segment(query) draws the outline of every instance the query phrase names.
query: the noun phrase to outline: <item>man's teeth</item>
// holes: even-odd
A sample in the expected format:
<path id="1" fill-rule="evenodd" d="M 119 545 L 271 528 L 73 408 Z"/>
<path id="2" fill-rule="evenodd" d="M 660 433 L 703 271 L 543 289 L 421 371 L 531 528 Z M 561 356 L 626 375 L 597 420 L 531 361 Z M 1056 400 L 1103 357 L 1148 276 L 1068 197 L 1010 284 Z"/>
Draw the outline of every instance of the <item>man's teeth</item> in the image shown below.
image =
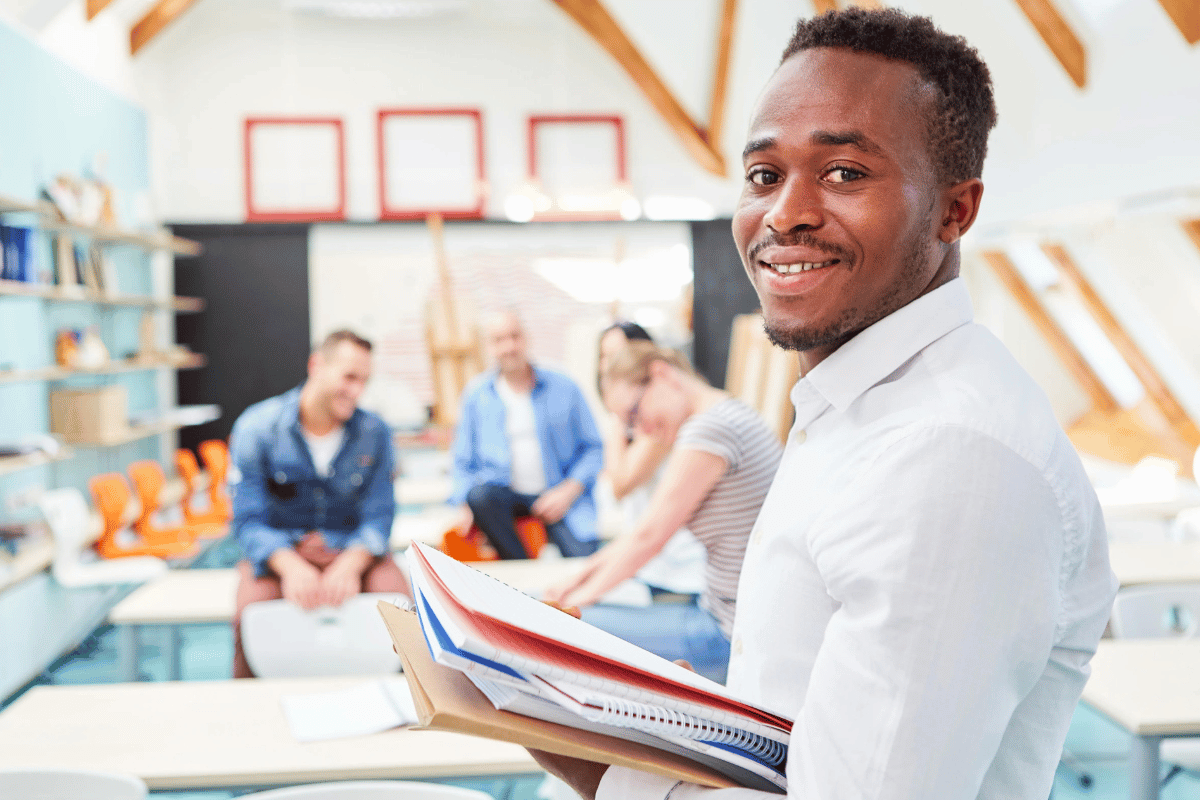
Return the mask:
<path id="1" fill-rule="evenodd" d="M 789 264 L 775 264 L 764 262 L 772 269 L 781 274 L 791 274 L 829 266 L 837 259 L 828 261 L 816 263 L 810 262 L 805 262 Z"/>

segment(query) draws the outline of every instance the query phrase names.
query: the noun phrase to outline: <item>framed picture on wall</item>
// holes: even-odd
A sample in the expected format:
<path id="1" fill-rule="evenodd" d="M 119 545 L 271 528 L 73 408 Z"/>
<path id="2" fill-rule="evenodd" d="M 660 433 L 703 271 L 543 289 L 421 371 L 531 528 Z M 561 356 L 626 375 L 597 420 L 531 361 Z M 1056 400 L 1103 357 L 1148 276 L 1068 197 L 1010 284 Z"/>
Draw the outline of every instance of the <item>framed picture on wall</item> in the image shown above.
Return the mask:
<path id="1" fill-rule="evenodd" d="M 392 108 L 378 111 L 377 132 L 380 220 L 412 220 L 437 212 L 447 219 L 476 219 L 483 218 L 487 193 L 482 112 L 473 108 Z"/>
<path id="2" fill-rule="evenodd" d="M 281 222 L 344 221 L 346 215 L 345 138 L 342 119 L 336 118 L 294 117 L 256 117 L 246 119 L 244 125 L 245 193 L 247 222 Z"/>
<path id="3" fill-rule="evenodd" d="M 625 128 L 622 116 L 601 114 L 530 115 L 527 128 L 529 184 L 544 198 L 535 217 L 545 219 L 570 219 L 583 220 L 636 218 L 640 211 L 628 185 Z"/>

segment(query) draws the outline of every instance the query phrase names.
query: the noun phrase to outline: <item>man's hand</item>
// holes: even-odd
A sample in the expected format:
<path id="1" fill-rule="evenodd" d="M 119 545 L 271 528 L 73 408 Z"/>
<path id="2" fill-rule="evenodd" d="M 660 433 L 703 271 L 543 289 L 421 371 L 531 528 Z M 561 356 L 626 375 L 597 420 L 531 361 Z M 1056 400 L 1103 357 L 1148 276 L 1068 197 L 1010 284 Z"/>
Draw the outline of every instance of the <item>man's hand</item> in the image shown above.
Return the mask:
<path id="1" fill-rule="evenodd" d="M 531 508 L 532 513 L 547 523 L 552 524 L 562 519 L 570 509 L 583 491 L 584 487 L 580 482 L 574 479 L 568 478 L 542 493 L 533 504 Z"/>
<path id="2" fill-rule="evenodd" d="M 594 800 L 600 781 L 607 770 L 608 765 L 534 749 L 527 748 L 532 757 L 543 769 L 561 779 L 585 800 Z"/>
<path id="3" fill-rule="evenodd" d="M 468 532 L 473 524 L 473 513 L 469 505 L 463 504 L 460 509 L 458 518 L 454 525 L 455 529 L 464 535 Z"/>
<path id="4" fill-rule="evenodd" d="M 312 610 L 321 604 L 323 593 L 321 572 L 314 566 L 290 548 L 281 548 L 273 553 L 268 560 L 268 565 L 280 578 L 283 598 L 307 610 Z"/>
<path id="5" fill-rule="evenodd" d="M 374 556 L 363 547 L 356 546 L 345 549 L 325 570 L 321 576 L 321 591 L 323 603 L 335 607 L 361 592 L 362 576 L 374 561 Z"/>

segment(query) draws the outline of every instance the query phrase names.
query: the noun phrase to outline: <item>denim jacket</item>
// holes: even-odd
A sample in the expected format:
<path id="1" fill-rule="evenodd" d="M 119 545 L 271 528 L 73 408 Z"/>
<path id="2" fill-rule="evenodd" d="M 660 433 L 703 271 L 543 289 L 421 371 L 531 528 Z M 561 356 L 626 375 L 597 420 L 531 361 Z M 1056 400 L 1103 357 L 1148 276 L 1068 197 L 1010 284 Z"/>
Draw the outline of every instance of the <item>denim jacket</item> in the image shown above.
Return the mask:
<path id="1" fill-rule="evenodd" d="M 377 415 L 358 409 L 346 424 L 344 441 L 332 463 L 328 477 L 318 477 L 299 420 L 300 387 L 282 395 L 268 399 L 246 409 L 234 425 L 230 445 L 232 463 L 229 477 L 233 506 L 232 530 L 259 578 L 269 573 L 266 562 L 277 549 L 294 546 L 308 531 L 320 531 L 331 549 L 344 549 L 358 544 L 379 557 L 387 553 L 395 509 L 393 483 L 394 457 L 389 427 Z"/>
<path id="2" fill-rule="evenodd" d="M 575 478 L 585 489 L 563 519 L 575 537 L 581 541 L 594 541 L 597 537 L 597 514 L 592 490 L 603 465 L 602 442 L 588 404 L 578 386 L 565 374 L 534 366 L 534 384 L 531 395 L 547 487 L 553 487 L 566 478 Z M 496 389 L 497 371 L 493 370 L 478 377 L 466 387 L 453 445 L 453 471 L 454 485 L 450 503 L 464 504 L 468 492 L 476 486 L 490 483 L 508 485 L 511 478 L 511 455 L 507 435 L 505 406 Z"/>

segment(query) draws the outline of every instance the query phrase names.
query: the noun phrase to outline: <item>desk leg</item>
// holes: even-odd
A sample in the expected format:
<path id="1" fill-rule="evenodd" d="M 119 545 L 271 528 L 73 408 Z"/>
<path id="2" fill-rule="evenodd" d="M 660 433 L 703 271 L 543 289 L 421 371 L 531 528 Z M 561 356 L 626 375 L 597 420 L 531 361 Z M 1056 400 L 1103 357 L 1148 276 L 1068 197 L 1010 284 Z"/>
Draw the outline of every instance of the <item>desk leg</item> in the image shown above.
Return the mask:
<path id="1" fill-rule="evenodd" d="M 165 656 L 167 669 L 167 681 L 177 681 L 181 679 L 181 633 L 179 625 L 168 625 L 165 632 L 166 636 Z"/>
<path id="2" fill-rule="evenodd" d="M 1159 796 L 1160 780 L 1159 776 L 1160 766 L 1160 750 L 1161 736 L 1133 736 L 1130 766 L 1131 790 L 1130 794 L 1131 800 L 1156 800 Z"/>
<path id="3" fill-rule="evenodd" d="M 139 680 L 139 625 L 120 625 L 118 629 L 118 666 L 121 679 L 127 682 L 135 682 Z"/>

